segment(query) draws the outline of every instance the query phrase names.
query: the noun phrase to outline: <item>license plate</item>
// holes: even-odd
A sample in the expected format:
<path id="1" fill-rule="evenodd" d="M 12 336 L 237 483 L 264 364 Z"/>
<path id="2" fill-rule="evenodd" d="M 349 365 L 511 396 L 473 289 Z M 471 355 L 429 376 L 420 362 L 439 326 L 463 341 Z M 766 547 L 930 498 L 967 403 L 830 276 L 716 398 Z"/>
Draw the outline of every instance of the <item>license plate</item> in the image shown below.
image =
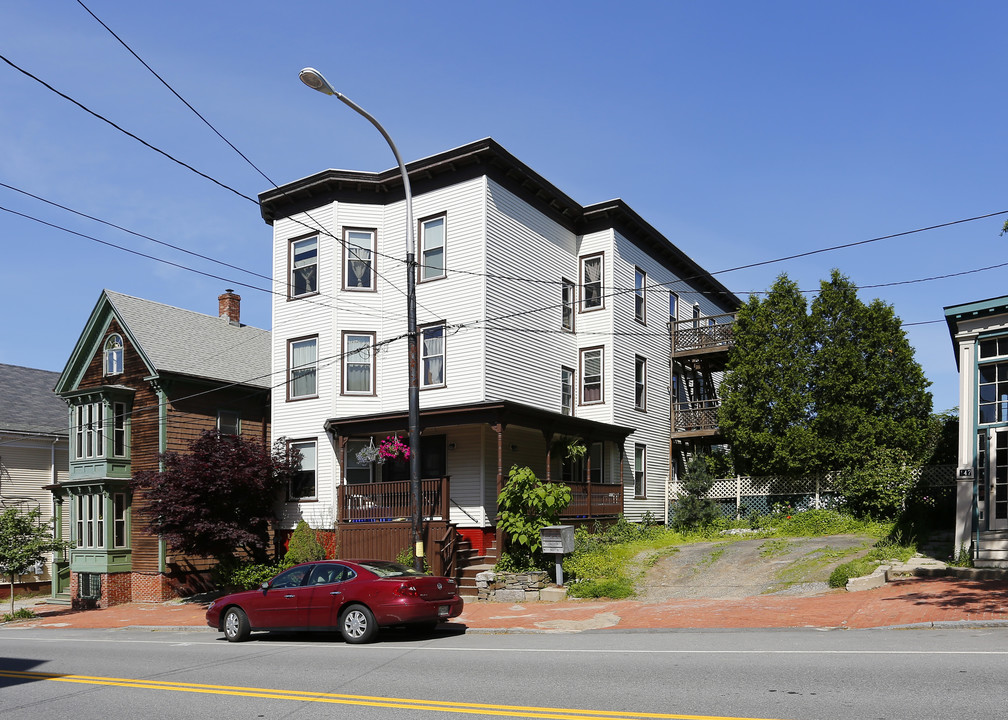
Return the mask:
<path id="1" fill-rule="evenodd" d="M 438 608 L 438 613 L 439 617 L 448 617 L 450 608 L 446 605 L 439 605 Z"/>

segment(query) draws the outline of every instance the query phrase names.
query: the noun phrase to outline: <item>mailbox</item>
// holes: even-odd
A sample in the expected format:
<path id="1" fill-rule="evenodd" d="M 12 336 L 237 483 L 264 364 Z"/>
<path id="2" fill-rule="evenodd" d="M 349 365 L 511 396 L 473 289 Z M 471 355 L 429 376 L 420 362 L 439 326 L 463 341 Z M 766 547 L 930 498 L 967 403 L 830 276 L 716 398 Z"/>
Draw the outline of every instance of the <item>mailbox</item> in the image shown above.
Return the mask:
<path id="1" fill-rule="evenodd" d="M 574 526 L 568 525 L 556 525 L 543 527 L 541 531 L 542 552 L 545 554 L 571 554 L 574 550 Z"/>

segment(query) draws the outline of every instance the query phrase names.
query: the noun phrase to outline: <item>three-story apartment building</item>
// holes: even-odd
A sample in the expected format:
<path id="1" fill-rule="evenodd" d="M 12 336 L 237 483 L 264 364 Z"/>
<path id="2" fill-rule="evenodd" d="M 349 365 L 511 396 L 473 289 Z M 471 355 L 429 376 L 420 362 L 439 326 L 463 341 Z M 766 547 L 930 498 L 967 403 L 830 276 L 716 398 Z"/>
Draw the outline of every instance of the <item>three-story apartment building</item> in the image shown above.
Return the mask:
<path id="1" fill-rule="evenodd" d="M 737 298 L 619 199 L 582 207 L 489 138 L 409 164 L 415 224 L 424 515 L 428 522 L 428 557 L 437 570 L 436 550 L 457 532 L 478 549 L 490 548 L 495 532 L 497 496 L 512 465 L 530 466 L 541 479 L 569 483 L 575 497 L 567 511 L 570 520 L 615 517 L 665 519 L 670 468 L 672 367 L 668 324 L 678 316 L 720 316 L 739 307 Z M 304 457 L 300 481 L 290 488 L 284 512 L 287 527 L 302 517 L 315 527 L 339 526 L 342 552 L 376 548 L 353 539 L 383 529 L 395 552 L 408 547 L 408 471 L 405 462 L 369 463 L 366 450 L 397 434 L 405 441 L 408 405 L 406 211 L 401 175 L 397 169 L 377 173 L 327 170 L 260 195 L 263 218 L 273 226 L 273 274 L 288 291 L 273 304 L 273 371 L 287 377 L 286 391 L 276 393 L 272 408 L 273 431 L 297 444 Z M 570 443 L 584 444 L 588 451 L 580 460 L 567 458 Z"/>

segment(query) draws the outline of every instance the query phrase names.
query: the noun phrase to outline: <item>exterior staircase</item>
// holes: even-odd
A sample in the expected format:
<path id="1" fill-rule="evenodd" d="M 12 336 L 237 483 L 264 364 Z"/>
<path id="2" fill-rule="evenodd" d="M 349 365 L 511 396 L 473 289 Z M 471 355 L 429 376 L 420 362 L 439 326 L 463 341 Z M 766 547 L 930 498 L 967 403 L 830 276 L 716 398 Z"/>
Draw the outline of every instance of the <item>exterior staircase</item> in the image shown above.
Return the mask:
<path id="1" fill-rule="evenodd" d="M 458 591 L 465 601 L 474 601 L 477 596 L 476 575 L 485 571 L 492 570 L 497 560 L 497 552 L 496 543 L 491 547 L 485 549 L 481 555 L 478 550 L 473 548 L 467 539 L 460 538 L 457 552 L 458 582 Z"/>
<path id="2" fill-rule="evenodd" d="M 982 568 L 1008 568 L 1008 530 L 999 530 L 995 531 L 981 531 L 978 552 L 974 562 L 975 567 Z"/>

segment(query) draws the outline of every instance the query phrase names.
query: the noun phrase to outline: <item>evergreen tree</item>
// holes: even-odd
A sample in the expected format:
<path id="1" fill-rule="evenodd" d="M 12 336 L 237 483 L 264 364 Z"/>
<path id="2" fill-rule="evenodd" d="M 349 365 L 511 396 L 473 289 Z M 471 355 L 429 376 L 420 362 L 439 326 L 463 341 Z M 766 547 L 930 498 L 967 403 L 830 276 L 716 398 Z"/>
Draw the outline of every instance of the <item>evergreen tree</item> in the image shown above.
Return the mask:
<path id="1" fill-rule="evenodd" d="M 315 532 L 306 521 L 300 519 L 290 538 L 287 551 L 284 558 L 286 563 L 292 565 L 326 559 L 326 550 L 319 541 Z"/>
<path id="2" fill-rule="evenodd" d="M 704 527 L 714 522 L 720 514 L 716 504 L 707 496 L 714 485 L 715 480 L 709 471 L 707 459 L 702 455 L 695 455 L 687 463 L 681 480 L 682 492 L 676 502 L 672 525 L 680 532 Z"/>

